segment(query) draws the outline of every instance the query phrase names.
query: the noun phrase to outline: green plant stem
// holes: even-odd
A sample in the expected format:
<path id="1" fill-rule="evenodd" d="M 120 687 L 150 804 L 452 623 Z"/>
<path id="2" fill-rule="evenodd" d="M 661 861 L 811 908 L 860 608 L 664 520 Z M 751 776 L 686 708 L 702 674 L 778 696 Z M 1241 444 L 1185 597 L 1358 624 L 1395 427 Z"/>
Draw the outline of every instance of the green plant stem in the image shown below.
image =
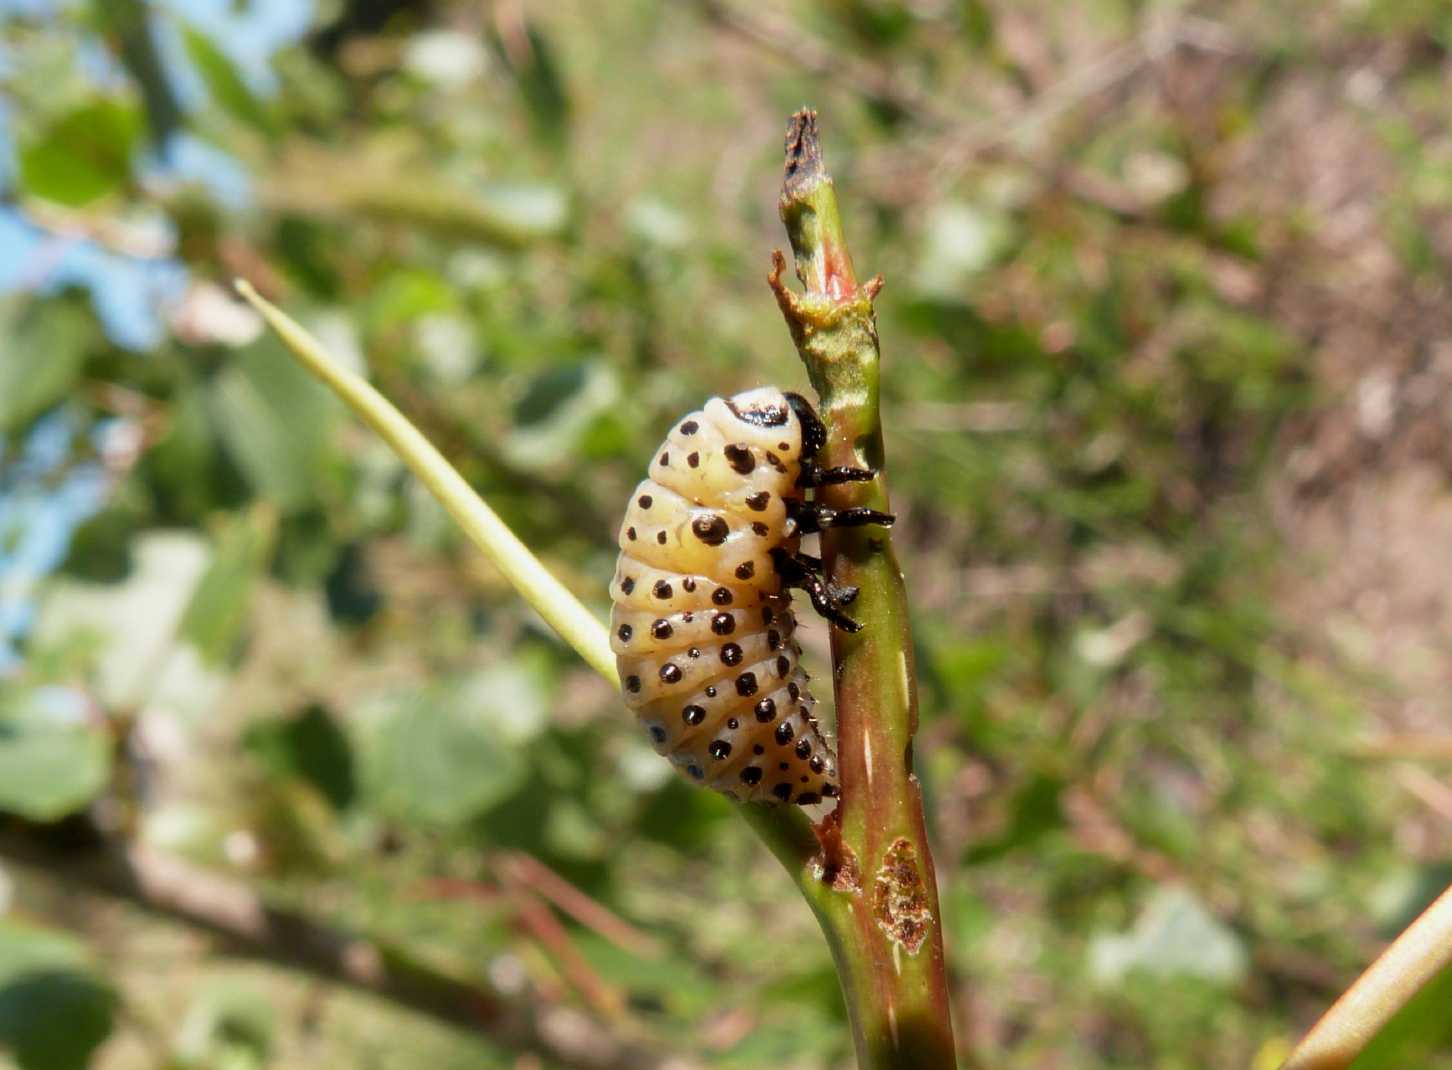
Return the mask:
<path id="1" fill-rule="evenodd" d="M 879 527 L 824 534 L 824 558 L 833 581 L 860 587 L 852 612 L 866 627 L 858 636 L 832 630 L 842 796 L 837 812 L 815 830 L 799 808 L 752 805 L 741 809 L 749 824 L 786 868 L 819 920 L 838 968 L 862 1070 L 941 1069 L 955 1064 L 935 875 L 924 827 L 920 791 L 911 771 L 911 740 L 916 727 L 916 694 L 905 590 L 887 533 Z M 807 293 L 799 296 L 784 288 L 780 253 L 771 281 L 821 401 L 828 432 L 824 463 L 883 468 L 883 449 L 878 413 L 878 349 L 872 299 L 881 280 L 858 286 L 846 246 L 830 177 L 821 170 L 813 114 L 795 116 L 781 208 Z M 604 625 L 553 577 L 416 428 L 373 387 L 341 366 L 302 327 L 239 280 L 236 289 L 276 331 L 292 353 L 381 435 L 545 621 L 612 685 L 619 686 L 615 662 Z M 870 482 L 825 489 L 822 497 L 833 507 L 889 508 L 884 475 Z"/>
<path id="2" fill-rule="evenodd" d="M 917 725 L 915 674 L 905 585 L 886 528 L 865 527 L 830 530 L 822 536 L 823 561 L 832 583 L 859 588 L 850 613 L 865 626 L 857 634 L 831 629 L 842 799 L 834 816 L 818 830 L 821 851 L 808 854 L 806 842 L 773 845 L 820 919 L 837 962 L 862 1070 L 953 1067 L 954 1047 L 935 872 L 925 829 L 919 784 L 912 773 L 912 741 Z M 780 206 L 805 294 L 791 292 L 781 280 L 784 260 L 778 252 L 770 281 L 819 399 L 828 437 L 821 463 L 830 466 L 866 466 L 879 472 L 873 481 L 822 488 L 821 497 L 831 507 L 889 510 L 878 400 L 880 353 L 872 303 L 882 280 L 858 284 L 843 233 L 833 182 L 822 165 L 814 112 L 793 115 L 787 134 L 786 173 Z"/>

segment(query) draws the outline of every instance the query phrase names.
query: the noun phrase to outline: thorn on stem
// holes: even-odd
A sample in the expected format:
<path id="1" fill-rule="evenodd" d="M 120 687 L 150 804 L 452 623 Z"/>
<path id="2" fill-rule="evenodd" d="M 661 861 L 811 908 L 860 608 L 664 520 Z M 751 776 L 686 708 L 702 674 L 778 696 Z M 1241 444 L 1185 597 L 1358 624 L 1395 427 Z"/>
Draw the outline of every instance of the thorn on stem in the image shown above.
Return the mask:
<path id="1" fill-rule="evenodd" d="M 804 316 L 798 295 L 785 284 L 782 278 L 786 265 L 785 257 L 781 250 L 774 250 L 772 256 L 772 268 L 767 277 L 768 283 L 795 338 L 801 330 Z"/>

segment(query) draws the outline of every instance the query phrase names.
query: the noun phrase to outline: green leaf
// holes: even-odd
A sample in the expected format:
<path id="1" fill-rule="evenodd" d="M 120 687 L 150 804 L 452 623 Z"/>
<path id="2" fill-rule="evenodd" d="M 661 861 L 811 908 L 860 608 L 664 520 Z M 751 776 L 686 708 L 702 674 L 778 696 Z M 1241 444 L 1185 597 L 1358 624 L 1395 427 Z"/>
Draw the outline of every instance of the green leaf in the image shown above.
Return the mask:
<path id="1" fill-rule="evenodd" d="M 395 701 L 378 712 L 362 745 L 363 779 L 378 808 L 393 815 L 438 824 L 459 824 L 483 813 L 508 798 L 524 781 L 530 769 L 521 745 L 538 731 L 545 719 L 545 691 L 528 672 L 509 665 Z"/>
<path id="2" fill-rule="evenodd" d="M 513 466 L 534 471 L 561 467 L 564 459 L 579 456 L 581 441 L 598 420 L 617 409 L 622 393 L 620 383 L 613 373 L 597 364 L 571 364 L 545 368 L 535 376 L 514 410 L 514 426 L 501 445 L 501 453 Z"/>
<path id="3" fill-rule="evenodd" d="M 138 109 L 116 100 L 98 99 L 62 115 L 34 137 L 22 140 L 18 153 L 20 185 L 26 193 L 70 206 L 84 206 L 114 191 L 130 180 L 132 158 L 143 124 Z"/>
<path id="4" fill-rule="evenodd" d="M 1246 952 L 1237 935 L 1207 911 L 1191 892 L 1177 885 L 1158 888 L 1132 929 L 1126 934 L 1100 934 L 1090 945 L 1090 969 L 1100 982 L 1117 983 L 1133 970 L 1158 978 L 1189 977 L 1226 985 L 1237 983 L 1245 974 L 1248 964 Z"/>
<path id="5" fill-rule="evenodd" d="M 531 121 L 540 140 L 556 147 L 562 145 L 567 135 L 571 109 L 571 101 L 552 43 L 537 22 L 529 21 L 524 26 L 523 47 L 508 47 L 497 37 L 495 42 L 499 57 L 515 80 Z"/>
<path id="6" fill-rule="evenodd" d="M 234 651 L 246 620 L 253 584 L 265 568 L 273 547 L 276 530 L 275 514 L 269 509 L 259 508 L 231 523 L 222 531 L 211 563 L 199 582 L 178 628 L 179 636 L 192 642 L 206 661 L 214 665 L 225 663 Z"/>
<path id="7" fill-rule="evenodd" d="M 0 434 L 17 429 L 69 395 L 81 373 L 89 350 L 98 338 L 95 322 L 88 310 L 74 301 L 34 303 L 22 315 L 11 317 L 0 311 L 0 330 L 5 356 L 0 362 Z"/>
<path id="8" fill-rule="evenodd" d="M 104 706 L 115 709 L 137 709 L 152 697 L 170 655 L 176 649 L 176 630 L 211 557 L 207 542 L 192 531 L 151 531 L 133 541 L 133 570 L 124 582 L 101 584 L 64 580 L 52 584 L 42 602 L 32 641 L 41 646 L 63 646 L 79 637 L 93 640 L 100 646 L 89 669 L 94 693 Z"/>
<path id="9" fill-rule="evenodd" d="M 88 719 L 85 699 L 76 692 L 61 688 L 44 688 L 8 694 L 0 706 L 0 809 L 36 821 L 55 821 L 84 807 L 105 788 L 111 769 L 111 744 L 104 731 Z"/>
<path id="10" fill-rule="evenodd" d="M 235 461 L 255 490 L 288 513 L 300 511 L 320 500 L 320 492 L 329 484 L 334 454 L 329 436 L 338 410 L 328 391 L 283 352 L 270 335 L 249 349 L 219 374 L 212 388 L 212 403 L 224 442 Z"/>
<path id="11" fill-rule="evenodd" d="M 84 949 L 71 938 L 0 920 L 0 1049 L 10 1050 L 22 1070 L 85 1070 L 94 1052 L 111 1032 L 116 999 L 110 987 L 90 969 Z"/>
<path id="12" fill-rule="evenodd" d="M 229 1070 L 258 1070 L 267 1065 L 276 1032 L 275 1015 L 271 1002 L 256 990 L 228 982 L 213 982 L 203 989 L 189 1008 L 177 1040 L 178 1053 L 187 1066 L 225 1068 Z"/>
<path id="13" fill-rule="evenodd" d="M 311 705 L 296 716 L 256 723 L 247 730 L 243 741 L 247 750 L 273 774 L 298 776 L 315 787 L 340 811 L 352 804 L 356 794 L 356 779 L 352 749 L 348 740 L 327 710 L 320 705 Z"/>
<path id="14" fill-rule="evenodd" d="M 269 136 L 276 131 L 271 117 L 238 73 L 228 56 L 205 35 L 191 26 L 183 24 L 181 30 L 188 56 L 203 80 L 213 100 L 229 115 L 256 128 Z"/>

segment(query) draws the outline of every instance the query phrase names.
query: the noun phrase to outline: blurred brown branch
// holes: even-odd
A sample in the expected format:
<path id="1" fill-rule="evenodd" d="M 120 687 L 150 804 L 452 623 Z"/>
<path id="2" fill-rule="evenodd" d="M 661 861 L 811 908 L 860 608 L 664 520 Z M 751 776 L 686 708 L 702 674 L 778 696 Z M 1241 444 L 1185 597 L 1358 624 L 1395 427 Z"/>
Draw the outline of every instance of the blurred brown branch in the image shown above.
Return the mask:
<path id="1" fill-rule="evenodd" d="M 293 967 L 330 982 L 362 990 L 455 1026 L 483 1033 L 496 1042 L 521 1051 L 538 1053 L 554 1063 L 581 1070 L 684 1070 L 688 1063 L 650 1050 L 617 1034 L 583 1013 L 533 998 L 507 996 L 479 978 L 463 978 L 424 962 L 396 945 L 321 922 L 292 909 L 275 905 L 244 884 L 148 847 L 107 845 L 91 848 L 57 848 L 25 834 L 0 835 L 0 856 L 9 862 L 37 868 L 67 882 L 104 895 L 125 898 L 148 910 L 197 927 L 223 939 L 237 953 Z"/>

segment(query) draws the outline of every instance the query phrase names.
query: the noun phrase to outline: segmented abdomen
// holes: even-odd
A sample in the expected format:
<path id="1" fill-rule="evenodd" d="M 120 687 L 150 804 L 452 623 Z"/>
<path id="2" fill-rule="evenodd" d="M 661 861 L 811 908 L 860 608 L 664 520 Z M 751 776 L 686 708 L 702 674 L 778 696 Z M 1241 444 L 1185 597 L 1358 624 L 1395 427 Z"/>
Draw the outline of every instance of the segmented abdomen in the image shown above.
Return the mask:
<path id="1" fill-rule="evenodd" d="M 785 502 L 796 497 L 802 438 L 800 424 L 779 390 L 764 388 L 725 399 L 715 398 L 676 425 L 650 465 L 649 478 L 636 487 L 619 533 L 620 556 L 612 586 L 612 635 L 625 701 L 647 730 L 657 751 L 669 757 L 684 775 L 743 801 L 814 802 L 837 793 L 835 759 L 812 714 L 815 703 L 798 662 L 800 649 L 793 637 L 795 619 L 771 558 L 772 549 L 797 549 Z"/>

